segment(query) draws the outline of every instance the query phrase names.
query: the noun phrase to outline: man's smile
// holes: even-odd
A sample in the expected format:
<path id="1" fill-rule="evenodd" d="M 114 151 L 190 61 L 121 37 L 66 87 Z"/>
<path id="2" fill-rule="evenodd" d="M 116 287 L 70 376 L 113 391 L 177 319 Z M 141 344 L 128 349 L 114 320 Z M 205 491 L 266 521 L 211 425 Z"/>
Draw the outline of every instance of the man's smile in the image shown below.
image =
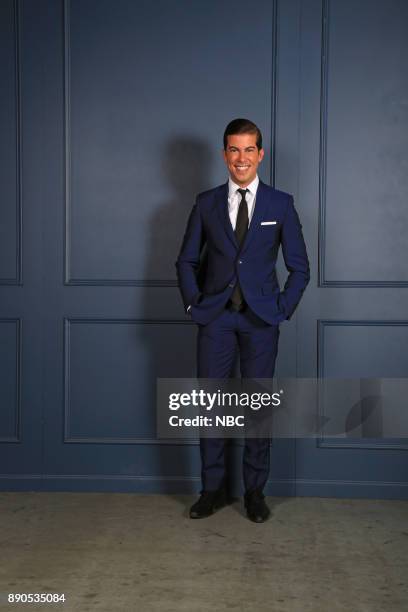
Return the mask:
<path id="1" fill-rule="evenodd" d="M 244 172 L 249 169 L 250 165 L 236 164 L 235 167 L 239 172 Z"/>

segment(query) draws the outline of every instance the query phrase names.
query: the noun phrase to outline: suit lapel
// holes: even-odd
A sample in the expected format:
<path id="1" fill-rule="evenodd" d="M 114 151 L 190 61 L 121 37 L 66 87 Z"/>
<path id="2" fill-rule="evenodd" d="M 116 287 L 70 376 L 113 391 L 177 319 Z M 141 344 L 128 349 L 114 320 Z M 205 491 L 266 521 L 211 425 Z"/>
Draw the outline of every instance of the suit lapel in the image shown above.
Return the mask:
<path id="1" fill-rule="evenodd" d="M 255 202 L 255 206 L 250 224 L 241 249 L 241 253 L 245 251 L 248 247 L 251 241 L 252 241 L 259 231 L 261 226 L 260 225 L 261 221 L 265 218 L 267 209 L 267 191 L 263 182 L 259 181 L 256 196 Z"/>
<path id="2" fill-rule="evenodd" d="M 228 202 L 228 181 L 221 186 L 217 193 L 217 208 L 221 223 L 224 228 L 226 233 L 236 249 L 240 248 L 239 247 L 234 231 L 232 227 L 229 215 Z"/>

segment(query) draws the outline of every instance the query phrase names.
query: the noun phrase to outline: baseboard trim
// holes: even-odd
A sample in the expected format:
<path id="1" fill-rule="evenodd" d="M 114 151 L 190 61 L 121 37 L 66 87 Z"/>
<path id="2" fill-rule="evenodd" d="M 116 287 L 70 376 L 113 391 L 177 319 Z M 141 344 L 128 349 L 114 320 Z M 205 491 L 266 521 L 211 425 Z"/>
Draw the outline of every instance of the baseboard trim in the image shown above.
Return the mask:
<path id="1" fill-rule="evenodd" d="M 73 474 L 69 475 L 37 474 L 0 474 L 0 491 L 99 492 L 115 492 L 173 494 L 197 494 L 201 488 L 200 476 L 177 477 L 114 475 L 83 475 Z M 324 480 L 288 479 L 269 479 L 264 491 L 266 495 L 282 497 L 315 497 L 369 499 L 391 499 L 408 500 L 408 483 L 402 482 L 342 481 Z M 238 495 L 242 494 L 242 488 L 232 492 Z"/>

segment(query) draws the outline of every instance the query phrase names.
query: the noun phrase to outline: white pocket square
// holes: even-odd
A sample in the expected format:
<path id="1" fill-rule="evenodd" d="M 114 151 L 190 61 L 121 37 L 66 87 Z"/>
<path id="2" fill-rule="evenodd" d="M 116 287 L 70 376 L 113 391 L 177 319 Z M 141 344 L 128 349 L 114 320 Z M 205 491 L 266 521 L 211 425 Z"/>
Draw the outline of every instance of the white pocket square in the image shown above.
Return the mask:
<path id="1" fill-rule="evenodd" d="M 261 225 L 272 225 L 277 224 L 277 221 L 265 221 L 261 222 Z"/>

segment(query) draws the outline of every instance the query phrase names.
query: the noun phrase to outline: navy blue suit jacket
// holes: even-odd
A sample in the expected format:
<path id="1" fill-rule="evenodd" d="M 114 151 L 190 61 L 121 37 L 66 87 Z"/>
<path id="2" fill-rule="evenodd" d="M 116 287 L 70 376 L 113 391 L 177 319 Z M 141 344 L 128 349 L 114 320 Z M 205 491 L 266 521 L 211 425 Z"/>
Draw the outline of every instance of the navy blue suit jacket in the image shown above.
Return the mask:
<path id="1" fill-rule="evenodd" d="M 278 324 L 286 319 L 290 319 L 310 279 L 309 263 L 300 221 L 290 194 L 275 189 L 260 181 L 258 186 L 254 210 L 247 234 L 240 249 L 230 221 L 228 207 L 228 182 L 199 194 L 189 217 L 186 230 L 176 265 L 179 285 L 186 311 L 191 304 L 191 317 L 197 324 L 206 325 L 224 309 L 238 278 L 245 301 L 258 316 L 270 324 Z M 286 267 L 289 273 L 282 292 L 277 281 L 275 267 L 280 245 L 281 246 Z M 206 269 L 201 287 L 197 277 L 200 265 L 200 257 L 205 246 L 207 254 Z"/>

